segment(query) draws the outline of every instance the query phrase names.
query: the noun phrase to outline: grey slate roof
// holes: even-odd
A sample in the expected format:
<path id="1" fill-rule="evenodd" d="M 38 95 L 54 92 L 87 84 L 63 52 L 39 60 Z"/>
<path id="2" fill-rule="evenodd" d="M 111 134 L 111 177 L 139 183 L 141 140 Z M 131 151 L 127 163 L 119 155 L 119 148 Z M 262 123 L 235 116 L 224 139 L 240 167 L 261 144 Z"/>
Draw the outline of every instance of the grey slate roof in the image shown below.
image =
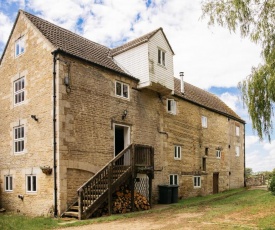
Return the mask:
<path id="1" fill-rule="evenodd" d="M 181 86 L 180 79 L 174 78 L 174 83 L 175 87 L 174 94 L 183 99 L 194 103 L 202 106 L 211 110 L 225 115 L 229 115 L 229 117 L 234 118 L 243 123 L 245 123 L 237 114 L 220 99 L 215 95 L 199 88 L 190 84 L 186 82 L 184 82 L 184 94 L 181 93 L 180 84 Z"/>
<path id="2" fill-rule="evenodd" d="M 155 35 L 158 31 L 162 31 L 163 34 L 173 54 L 174 54 L 173 50 L 170 44 L 169 43 L 168 38 L 167 40 L 165 33 L 164 35 L 163 28 L 161 27 L 157 29 L 138 38 L 133 40 L 126 43 L 121 46 L 115 48 L 111 50 L 111 56 L 114 56 L 126 51 L 137 46 L 149 41 L 150 38 Z"/>
<path id="3" fill-rule="evenodd" d="M 104 46 L 84 38 L 70 31 L 60 27 L 38 17 L 28 13 L 24 11 L 21 11 L 39 30 L 53 45 L 57 49 L 59 49 L 67 53 L 78 57 L 83 59 L 105 67 L 114 71 L 129 75 L 129 74 L 124 71 L 113 61 L 111 57 L 109 57 L 110 49 Z"/>

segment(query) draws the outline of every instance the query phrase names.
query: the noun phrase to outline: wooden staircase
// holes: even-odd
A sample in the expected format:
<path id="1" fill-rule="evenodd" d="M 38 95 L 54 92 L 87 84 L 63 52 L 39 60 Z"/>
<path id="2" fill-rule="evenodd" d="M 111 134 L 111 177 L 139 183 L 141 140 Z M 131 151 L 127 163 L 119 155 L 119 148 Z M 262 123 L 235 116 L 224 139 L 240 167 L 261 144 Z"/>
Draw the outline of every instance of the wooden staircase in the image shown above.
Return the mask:
<path id="1" fill-rule="evenodd" d="M 112 195 L 115 190 L 128 179 L 132 177 L 132 184 L 137 172 L 142 172 L 142 169 L 145 169 L 146 174 L 150 174 L 150 178 L 154 177 L 153 176 L 154 160 L 154 150 L 152 147 L 143 145 L 131 144 L 120 153 L 112 160 L 108 163 L 97 173 L 88 181 L 84 184 L 78 189 L 78 197 L 72 205 L 68 208 L 69 209 L 60 216 L 65 217 L 72 217 L 80 219 L 86 219 L 90 217 L 104 202 L 108 200 L 108 204 L 109 214 L 111 214 L 112 200 Z M 132 186 L 132 195 L 133 194 L 134 186 Z M 151 194 L 151 190 L 149 193 Z"/>

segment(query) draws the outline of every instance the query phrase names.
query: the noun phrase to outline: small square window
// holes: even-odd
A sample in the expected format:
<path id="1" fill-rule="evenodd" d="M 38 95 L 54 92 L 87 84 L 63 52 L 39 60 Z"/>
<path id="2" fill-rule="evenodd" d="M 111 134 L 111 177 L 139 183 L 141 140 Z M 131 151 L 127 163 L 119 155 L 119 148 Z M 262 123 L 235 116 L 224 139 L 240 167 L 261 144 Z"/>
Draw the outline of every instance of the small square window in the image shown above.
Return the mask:
<path id="1" fill-rule="evenodd" d="M 236 155 L 237 157 L 240 156 L 240 147 L 238 146 L 235 147 Z"/>
<path id="2" fill-rule="evenodd" d="M 171 174 L 170 177 L 170 185 L 178 185 L 178 175 L 176 174 Z"/>
<path id="3" fill-rule="evenodd" d="M 174 146 L 174 159 L 181 159 L 181 146 Z"/>
<path id="4" fill-rule="evenodd" d="M 203 128 L 207 128 L 207 117 L 203 116 L 201 118 L 202 122 L 202 126 Z"/>
<path id="5" fill-rule="evenodd" d="M 23 77 L 19 79 L 14 82 L 14 104 L 17 105 L 25 101 L 25 78 Z"/>
<path id="6" fill-rule="evenodd" d="M 221 150 L 216 150 L 216 156 L 217 158 L 221 158 Z"/>
<path id="7" fill-rule="evenodd" d="M 201 177 L 199 176 L 194 176 L 193 178 L 194 188 L 200 188 L 201 186 Z"/>
<path id="8" fill-rule="evenodd" d="M 16 57 L 24 53 L 25 51 L 25 44 L 24 37 L 22 37 L 18 39 L 15 43 L 15 57 Z"/>
<path id="9" fill-rule="evenodd" d="M 240 136 L 240 127 L 238 126 L 236 126 L 236 136 Z"/>
<path id="10" fill-rule="evenodd" d="M 8 191 L 13 191 L 13 177 L 10 175 L 6 175 L 5 178 L 5 191 L 10 192 Z"/>
<path id="11" fill-rule="evenodd" d="M 176 106 L 176 101 L 173 99 L 167 99 L 167 111 L 172 114 L 176 114 L 176 109 L 177 111 Z"/>
<path id="12" fill-rule="evenodd" d="M 116 87 L 115 92 L 116 90 L 116 96 L 122 97 L 125 98 L 129 98 L 129 86 L 127 84 L 120 82 L 116 82 Z"/>
<path id="13" fill-rule="evenodd" d="M 27 175 L 26 178 L 26 191 L 29 192 L 36 192 L 37 190 L 37 186 L 36 175 Z"/>
<path id="14" fill-rule="evenodd" d="M 24 151 L 25 139 L 24 126 L 19 126 L 14 128 L 14 152 L 16 153 L 20 153 Z"/>
<path id="15" fill-rule="evenodd" d="M 165 66 L 165 52 L 163 50 L 159 49 L 158 50 L 158 64 Z"/>

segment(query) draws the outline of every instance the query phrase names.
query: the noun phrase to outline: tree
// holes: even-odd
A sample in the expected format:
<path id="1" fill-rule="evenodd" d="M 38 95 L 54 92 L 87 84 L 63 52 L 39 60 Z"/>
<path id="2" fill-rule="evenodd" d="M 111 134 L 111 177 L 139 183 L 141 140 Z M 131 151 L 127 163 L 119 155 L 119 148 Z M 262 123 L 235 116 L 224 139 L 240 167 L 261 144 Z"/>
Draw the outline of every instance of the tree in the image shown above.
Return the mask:
<path id="1" fill-rule="evenodd" d="M 253 171 L 252 168 L 245 168 L 245 178 L 248 178 L 253 175 Z"/>
<path id="2" fill-rule="evenodd" d="M 202 4 L 202 18 L 209 17 L 208 25 L 212 25 L 217 24 L 227 28 L 232 32 L 240 31 L 241 37 L 249 37 L 251 41 L 262 45 L 262 51 L 263 63 L 258 65 L 258 67 L 252 67 L 251 74 L 238 84 L 239 87 L 242 93 L 242 99 L 247 108 L 252 121 L 252 126 L 261 140 L 266 136 L 271 140 L 270 136 L 272 132 L 272 121 L 275 98 L 275 0 L 205 0 Z"/>

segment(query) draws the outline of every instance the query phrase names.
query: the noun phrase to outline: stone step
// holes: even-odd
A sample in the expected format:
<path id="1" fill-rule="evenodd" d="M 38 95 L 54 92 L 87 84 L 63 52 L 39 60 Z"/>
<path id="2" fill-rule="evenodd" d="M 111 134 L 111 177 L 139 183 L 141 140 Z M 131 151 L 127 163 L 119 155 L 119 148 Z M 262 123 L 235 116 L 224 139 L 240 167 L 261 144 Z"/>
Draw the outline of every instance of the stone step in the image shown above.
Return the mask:
<path id="1" fill-rule="evenodd" d="M 78 212 L 68 211 L 66 211 L 63 215 L 63 216 L 70 217 L 78 218 Z"/>

